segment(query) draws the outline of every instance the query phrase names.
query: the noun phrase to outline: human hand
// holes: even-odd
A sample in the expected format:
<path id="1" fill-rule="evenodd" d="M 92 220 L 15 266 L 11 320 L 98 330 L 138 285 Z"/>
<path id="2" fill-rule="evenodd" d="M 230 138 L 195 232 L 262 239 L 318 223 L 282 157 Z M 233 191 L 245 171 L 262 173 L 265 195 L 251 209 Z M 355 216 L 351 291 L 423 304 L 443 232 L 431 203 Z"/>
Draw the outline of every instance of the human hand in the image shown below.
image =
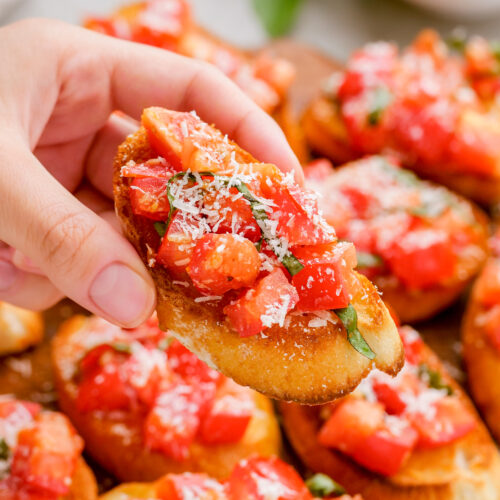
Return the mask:
<path id="1" fill-rule="evenodd" d="M 0 299 L 31 309 L 47 308 L 66 295 L 89 310 L 125 327 L 137 326 L 150 315 L 155 305 L 155 290 L 149 274 L 132 247 L 112 225 L 112 161 L 118 144 L 137 127 L 136 122 L 125 115 L 138 118 L 144 107 L 155 105 L 178 110 L 196 110 L 204 120 L 213 123 L 260 160 L 277 164 L 282 170 L 294 170 L 301 182 L 302 172 L 279 127 L 229 80 L 211 66 L 162 50 L 113 39 L 56 21 L 46 20 L 25 20 L 0 29 L 0 131 Z M 110 115 L 116 108 L 126 114 Z"/>

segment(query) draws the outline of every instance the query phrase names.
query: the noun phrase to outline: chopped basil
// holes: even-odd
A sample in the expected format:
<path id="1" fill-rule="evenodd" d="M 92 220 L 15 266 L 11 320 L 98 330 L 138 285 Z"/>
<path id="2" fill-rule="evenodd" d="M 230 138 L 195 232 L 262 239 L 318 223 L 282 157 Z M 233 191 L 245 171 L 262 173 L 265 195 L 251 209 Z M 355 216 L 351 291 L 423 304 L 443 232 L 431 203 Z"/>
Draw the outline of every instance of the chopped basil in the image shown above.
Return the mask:
<path id="1" fill-rule="evenodd" d="M 464 53 L 466 47 L 467 39 L 466 35 L 461 30 L 453 32 L 445 41 L 447 45 L 450 49 L 460 53 Z"/>
<path id="2" fill-rule="evenodd" d="M 263 240 L 263 238 L 261 237 L 258 242 L 255 243 L 256 250 L 260 252 L 262 248 Z"/>
<path id="3" fill-rule="evenodd" d="M 490 48 L 492 53 L 497 60 L 500 60 L 500 41 L 496 40 L 492 40 L 491 42 L 490 40 Z"/>
<path id="4" fill-rule="evenodd" d="M 345 494 L 346 492 L 344 488 L 328 476 L 322 473 L 318 473 L 306 480 L 306 485 L 313 496 L 323 498 L 331 495 L 338 496 Z"/>
<path id="5" fill-rule="evenodd" d="M 348 307 L 334 310 L 334 311 L 342 322 L 347 332 L 347 339 L 354 349 L 361 354 L 369 359 L 374 359 L 376 356 L 359 331 L 357 325 L 357 313 L 353 306 L 349 303 Z"/>
<path id="6" fill-rule="evenodd" d="M 428 383 L 429 387 L 440 390 L 446 390 L 448 395 L 452 395 L 453 391 L 452 387 L 445 383 L 442 379 L 441 375 L 438 371 L 432 370 L 427 364 L 423 363 L 419 365 L 418 372 L 419 376 L 424 382 Z"/>
<path id="7" fill-rule="evenodd" d="M 253 215 L 262 232 L 262 236 L 263 240 L 269 243 L 272 238 L 267 234 L 267 227 L 265 222 L 268 220 L 267 214 L 262 205 L 261 201 L 255 197 L 244 183 L 240 182 L 233 186 L 242 194 L 244 199 L 248 201 Z M 196 178 L 194 174 L 190 172 L 179 172 L 169 179 L 167 186 L 167 196 L 170 204 L 170 208 L 166 224 L 169 225 L 175 209 L 173 204 L 175 200 L 170 188 L 174 181 L 182 177 L 186 177 L 196 182 Z M 300 261 L 288 250 L 285 255 L 281 257 L 280 261 L 292 276 L 301 271 L 304 267 Z M 199 172 L 198 176 L 210 176 L 217 179 L 228 185 L 231 179 L 226 179 L 211 172 Z"/>
<path id="8" fill-rule="evenodd" d="M 5 439 L 1 438 L 0 439 L 0 460 L 5 461 L 9 459 L 10 455 L 10 449 Z"/>
<path id="9" fill-rule="evenodd" d="M 408 186 L 416 186 L 421 182 L 416 175 L 412 172 L 392 164 L 387 161 L 382 157 L 378 157 L 380 167 L 388 173 L 396 181 L 401 184 Z"/>
<path id="10" fill-rule="evenodd" d="M 369 107 L 368 113 L 367 120 L 369 126 L 375 126 L 379 124 L 383 113 L 388 106 L 392 102 L 393 96 L 389 89 L 384 86 L 380 86 L 375 89 L 373 96 L 372 101 Z"/>
<path id="11" fill-rule="evenodd" d="M 173 336 L 168 336 L 170 337 L 166 337 L 160 340 L 157 345 L 157 349 L 164 351 L 168 350 L 171 345 L 175 339 Z"/>
<path id="12" fill-rule="evenodd" d="M 383 264 L 383 260 L 380 256 L 367 252 L 357 251 L 357 268 L 371 268 L 380 266 Z"/>
<path id="13" fill-rule="evenodd" d="M 109 344 L 114 350 L 118 352 L 130 354 L 132 353 L 132 349 L 130 345 L 124 342 L 113 342 Z"/>
<path id="14" fill-rule="evenodd" d="M 155 222 L 154 225 L 154 227 L 159 236 L 162 237 L 165 235 L 167 228 L 167 224 L 164 222 Z"/>
<path id="15" fill-rule="evenodd" d="M 432 218 L 437 217 L 443 213 L 448 206 L 444 203 L 441 204 L 437 203 L 425 203 L 419 206 L 411 207 L 407 210 L 409 214 L 419 217 L 428 217 Z"/>

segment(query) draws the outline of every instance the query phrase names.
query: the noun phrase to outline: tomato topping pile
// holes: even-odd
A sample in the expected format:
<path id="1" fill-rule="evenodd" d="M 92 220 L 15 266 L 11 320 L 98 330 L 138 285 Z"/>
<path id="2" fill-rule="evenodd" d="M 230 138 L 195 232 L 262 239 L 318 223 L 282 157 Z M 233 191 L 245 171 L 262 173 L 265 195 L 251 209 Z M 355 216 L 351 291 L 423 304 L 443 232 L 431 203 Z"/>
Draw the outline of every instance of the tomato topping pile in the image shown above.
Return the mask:
<path id="1" fill-rule="evenodd" d="M 209 498 L 215 500 L 240 500 L 244 499 L 261 500 L 313 500 L 313 495 L 297 472 L 289 465 L 276 457 L 264 458 L 253 456 L 238 463 L 227 480 L 222 483 L 200 473 L 169 474 L 159 480 L 155 496 L 160 500 L 181 500 L 189 498 Z M 328 493 L 328 498 L 333 498 L 336 492 Z M 344 496 L 346 500 L 351 497 Z"/>
<path id="2" fill-rule="evenodd" d="M 353 242 L 358 252 L 358 270 L 373 280 L 379 277 L 395 279 L 405 288 L 420 290 L 443 285 L 450 285 L 463 279 L 463 270 L 476 269 L 486 255 L 483 249 L 484 233 L 469 203 L 446 189 L 420 180 L 410 172 L 402 169 L 388 159 L 376 156 L 354 162 L 336 171 L 332 170 L 318 181 L 313 177 L 307 177 L 307 185 L 321 193 L 320 206 L 327 221 L 335 227 L 338 237 Z"/>
<path id="3" fill-rule="evenodd" d="M 349 307 L 357 282 L 352 270 L 356 265 L 356 255 L 352 244 L 338 242 L 333 229 L 323 220 L 316 196 L 310 191 L 297 185 L 292 176 L 283 174 L 273 165 L 260 163 L 217 130 L 203 122 L 193 113 L 181 113 L 158 108 L 148 108 L 143 111 L 142 123 L 152 147 L 161 156 L 139 164 L 132 161 L 122 167 L 121 174 L 129 182 L 132 212 L 141 222 L 155 226 L 161 240 L 149 265 L 163 265 L 181 285 L 188 286 L 192 284 L 200 295 L 195 301 L 213 301 L 222 300 L 221 304 L 231 326 L 243 337 L 255 335 L 274 325 L 283 326 L 288 313 L 294 310 L 308 312 L 343 309 Z"/>
<path id="4" fill-rule="evenodd" d="M 100 318 L 93 318 L 92 330 L 97 332 L 91 342 L 95 344 L 82 358 L 76 380 L 78 385 L 77 408 L 79 412 L 111 412 L 122 411 L 134 414 L 143 424 L 143 438 L 146 446 L 179 461 L 188 458 L 191 444 L 195 441 L 208 445 L 216 445 L 239 442 L 244 435 L 255 408 L 252 392 L 236 384 L 209 367 L 172 337 L 159 329 L 157 320 L 155 316 L 134 330 L 122 330 L 109 324 Z"/>
<path id="5" fill-rule="evenodd" d="M 43 411 L 39 404 L 5 398 L 0 400 L 0 498 L 12 499 L 22 498 L 28 500 L 56 500 L 69 493 L 76 462 L 83 448 L 83 442 L 64 415 L 55 412 Z"/>
<path id="6" fill-rule="evenodd" d="M 399 53 L 395 44 L 382 42 L 370 43 L 352 54 L 343 73 L 332 81 L 328 93 L 335 97 L 345 131 L 345 140 L 354 158 L 364 155 L 390 151 L 397 154 L 405 165 L 419 167 L 426 171 L 440 171 L 461 172 L 485 176 L 497 172 L 500 153 L 500 129 L 497 116 L 491 114 L 491 104 L 500 88 L 498 49 L 482 39 L 472 39 L 464 48 L 464 57 L 451 53 L 435 31 L 424 30 L 404 52 Z M 326 143 L 323 150 L 332 151 Z M 335 161 L 343 161 L 339 156 Z"/>
<path id="7" fill-rule="evenodd" d="M 271 112 L 277 107 L 294 79 L 295 71 L 292 65 L 288 61 L 264 54 L 251 58 L 239 51 L 205 34 L 194 25 L 188 2 L 184 0 L 148 0 L 123 7 L 109 17 L 87 19 L 85 23 L 86 28 L 111 36 L 177 52 L 185 56 L 203 60 L 212 64 L 238 84 L 250 97 L 266 111 Z"/>
<path id="8" fill-rule="evenodd" d="M 347 455 L 363 467 L 385 476 L 394 476 L 402 468 L 413 450 L 438 448 L 464 437 L 476 427 L 476 419 L 460 398 L 444 380 L 440 372 L 427 365 L 423 351 L 425 347 L 417 332 L 408 326 L 399 329 L 405 348 L 405 366 L 395 378 L 379 372 L 372 372 L 353 393 L 327 408 L 328 417 L 319 431 L 318 440 L 321 445 L 335 449 Z"/>

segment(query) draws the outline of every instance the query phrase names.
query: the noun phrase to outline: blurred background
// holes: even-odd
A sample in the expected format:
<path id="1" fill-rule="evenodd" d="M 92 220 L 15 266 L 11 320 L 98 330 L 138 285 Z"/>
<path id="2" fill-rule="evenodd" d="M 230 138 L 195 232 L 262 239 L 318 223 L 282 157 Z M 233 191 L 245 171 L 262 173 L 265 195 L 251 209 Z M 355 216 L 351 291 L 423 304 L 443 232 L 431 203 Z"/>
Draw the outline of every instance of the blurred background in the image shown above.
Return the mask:
<path id="1" fill-rule="evenodd" d="M 257 47 L 263 44 L 269 36 L 264 26 L 267 20 L 268 27 L 281 23 L 286 24 L 286 11 L 297 7 L 297 17 L 289 32 L 290 36 L 318 47 L 331 56 L 344 60 L 351 51 L 368 41 L 379 39 L 392 40 L 405 46 L 421 28 L 432 27 L 440 31 L 446 37 L 458 26 L 462 27 L 470 34 L 479 34 L 492 39 L 500 38 L 500 0 L 414 0 L 410 1 L 396 0 L 285 0 L 191 0 L 196 18 L 201 25 L 231 42 L 246 47 Z M 25 17 L 40 16 L 57 18 L 74 23 L 79 23 L 88 15 L 108 14 L 116 7 L 127 2 L 123 0 L 0 0 L 0 24 L 5 24 Z M 278 6 L 278 13 L 270 12 L 269 6 L 274 2 Z M 258 16 L 255 5 L 260 6 Z"/>

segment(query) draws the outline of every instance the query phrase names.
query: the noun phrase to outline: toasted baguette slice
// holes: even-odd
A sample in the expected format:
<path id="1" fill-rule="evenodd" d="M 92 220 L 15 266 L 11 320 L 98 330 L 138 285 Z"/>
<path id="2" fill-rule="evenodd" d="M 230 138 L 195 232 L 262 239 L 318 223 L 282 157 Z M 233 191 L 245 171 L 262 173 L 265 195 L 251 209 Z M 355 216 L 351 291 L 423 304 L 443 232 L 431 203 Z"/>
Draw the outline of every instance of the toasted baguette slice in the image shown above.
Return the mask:
<path id="1" fill-rule="evenodd" d="M 389 478 L 383 477 L 369 471 L 335 450 L 322 447 L 317 441 L 317 434 L 321 424 L 320 415 L 321 407 L 302 406 L 291 403 L 281 403 L 280 408 L 286 433 L 293 447 L 304 464 L 315 472 L 322 472 L 331 476 L 341 478 L 350 493 L 361 493 L 365 500 L 462 500 L 466 499 L 483 500 L 498 500 L 500 496 L 500 461 L 498 451 L 488 432 L 482 423 L 471 402 L 457 383 L 450 377 L 437 357 L 428 347 L 424 345 L 423 358 L 430 368 L 439 372 L 444 382 L 452 388 L 466 406 L 478 418 L 478 424 L 475 430 L 453 443 L 434 449 L 413 451 L 406 463 L 396 475 Z"/>
<path id="2" fill-rule="evenodd" d="M 89 334 L 89 318 L 81 315 L 71 318 L 61 325 L 52 343 L 52 355 L 55 383 L 59 398 L 59 404 L 85 441 L 87 452 L 102 466 L 121 480 L 128 481 L 151 481 L 167 473 L 194 472 L 205 472 L 213 477 L 222 478 L 227 476 L 238 461 L 252 454 L 258 454 L 265 456 L 279 454 L 281 442 L 278 423 L 274 415 L 271 402 L 265 397 L 254 392 L 255 410 L 243 438 L 239 442 L 232 444 L 205 446 L 196 441 L 191 447 L 189 459 L 177 461 L 159 452 L 153 452 L 144 446 L 143 433 L 143 421 L 122 411 L 113 416 L 96 412 L 81 413 L 77 410 L 76 403 L 78 388 L 74 380 L 78 364 L 86 350 L 86 340 Z"/>
<path id="3" fill-rule="evenodd" d="M 93 500 L 98 498 L 98 490 L 96 480 L 92 471 L 81 457 L 78 460 L 74 474 L 73 474 L 70 492 L 63 500 Z"/>
<path id="4" fill-rule="evenodd" d="M 38 344 L 42 340 L 44 331 L 43 320 L 41 314 L 23 309 L 0 301 L 0 356 L 20 352 L 31 346 Z"/>
<path id="5" fill-rule="evenodd" d="M 361 291 L 353 298 L 352 304 L 358 313 L 358 328 L 376 355 L 374 362 L 356 352 L 346 339 L 346 332 L 340 321 L 311 329 L 308 325 L 314 315 L 289 315 L 289 325 L 282 327 L 274 326 L 266 330 L 265 334 L 242 338 L 232 329 L 225 318 L 220 304 L 199 303 L 195 301 L 196 290 L 177 285 L 166 268 L 151 263 L 151 252 L 158 248 L 159 238 L 151 221 L 133 215 L 130 203 L 128 179 L 121 177 L 121 167 L 131 160 L 139 162 L 158 157 L 151 147 L 143 127 L 119 147 L 114 166 L 114 190 L 116 211 L 126 234 L 148 267 L 156 285 L 158 299 L 157 310 L 161 328 L 170 330 L 187 347 L 208 364 L 242 385 L 249 386 L 264 394 L 277 399 L 313 404 L 330 401 L 354 389 L 374 366 L 390 374 L 397 374 L 403 363 L 403 350 L 397 330 L 391 317 L 373 285 L 364 277 L 358 276 Z"/>

